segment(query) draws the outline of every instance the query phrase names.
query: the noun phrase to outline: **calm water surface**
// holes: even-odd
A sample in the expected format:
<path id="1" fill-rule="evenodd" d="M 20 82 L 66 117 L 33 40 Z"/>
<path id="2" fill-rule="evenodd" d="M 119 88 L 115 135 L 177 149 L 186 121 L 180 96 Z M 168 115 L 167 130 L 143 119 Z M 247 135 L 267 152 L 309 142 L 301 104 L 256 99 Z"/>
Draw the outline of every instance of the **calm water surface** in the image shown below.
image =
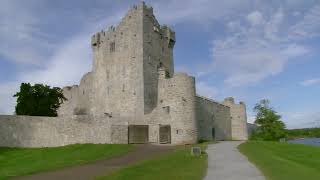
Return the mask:
<path id="1" fill-rule="evenodd" d="M 287 141 L 290 143 L 303 144 L 307 145 L 320 146 L 320 138 L 306 138 L 302 139 L 292 140 Z"/>

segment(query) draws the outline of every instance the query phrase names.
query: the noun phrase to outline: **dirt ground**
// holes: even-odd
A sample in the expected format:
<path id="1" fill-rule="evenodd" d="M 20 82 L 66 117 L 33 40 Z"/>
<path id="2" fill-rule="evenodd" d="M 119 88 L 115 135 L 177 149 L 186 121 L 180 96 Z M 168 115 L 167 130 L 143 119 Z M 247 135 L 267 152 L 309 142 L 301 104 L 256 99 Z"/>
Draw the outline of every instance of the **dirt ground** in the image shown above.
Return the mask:
<path id="1" fill-rule="evenodd" d="M 101 160 L 92 163 L 70 167 L 53 171 L 46 172 L 25 176 L 13 178 L 13 179 L 18 180 L 88 180 L 98 176 L 105 175 L 112 171 L 128 165 L 133 164 L 139 161 L 147 159 L 170 151 L 174 149 L 174 146 L 160 145 L 152 145 L 143 144 L 135 146 L 137 147 L 132 151 L 122 156 L 109 159 Z"/>

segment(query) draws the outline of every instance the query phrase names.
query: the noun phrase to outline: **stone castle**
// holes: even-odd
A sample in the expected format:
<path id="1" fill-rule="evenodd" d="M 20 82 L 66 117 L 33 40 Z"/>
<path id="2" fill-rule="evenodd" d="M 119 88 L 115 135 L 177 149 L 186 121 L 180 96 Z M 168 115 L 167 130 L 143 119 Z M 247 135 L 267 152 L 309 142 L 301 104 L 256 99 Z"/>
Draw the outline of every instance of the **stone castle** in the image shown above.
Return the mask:
<path id="1" fill-rule="evenodd" d="M 70 86 L 63 88 L 63 93 L 68 100 L 63 103 L 58 112 L 58 117 L 4 116 L 0 116 L 0 146 L 15 146 L 32 147 L 55 146 L 77 143 L 149 143 L 188 144 L 195 143 L 199 140 L 247 140 L 247 132 L 246 107 L 244 103 L 236 104 L 233 98 L 227 98 L 221 103 L 197 95 L 195 88 L 195 79 L 187 74 L 174 72 L 173 49 L 176 41 L 175 32 L 167 26 L 160 25 L 154 16 L 152 7 L 147 6 L 143 2 L 131 8 L 117 27 L 111 26 L 108 30 L 99 32 L 93 35 L 91 39 L 91 44 L 93 52 L 93 66 L 92 71 L 84 75 L 79 85 Z"/>

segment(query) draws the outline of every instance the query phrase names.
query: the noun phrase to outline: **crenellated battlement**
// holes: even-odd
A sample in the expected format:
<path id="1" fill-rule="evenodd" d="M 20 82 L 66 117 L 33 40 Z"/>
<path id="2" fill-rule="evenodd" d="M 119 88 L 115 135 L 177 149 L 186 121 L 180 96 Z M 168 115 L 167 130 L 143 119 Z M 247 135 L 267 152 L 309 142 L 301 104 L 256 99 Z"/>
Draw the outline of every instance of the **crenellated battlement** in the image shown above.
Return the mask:
<path id="1" fill-rule="evenodd" d="M 224 104 L 235 105 L 244 105 L 245 107 L 245 103 L 242 101 L 239 102 L 239 104 L 236 103 L 233 97 L 228 97 L 226 98 L 225 98 L 223 102 Z"/>
<path id="2" fill-rule="evenodd" d="M 104 44 L 107 44 L 111 42 L 119 40 L 116 38 L 125 35 L 123 31 L 130 30 L 130 26 L 134 25 L 139 19 L 143 17 L 149 20 L 153 26 L 153 32 L 157 33 L 161 38 L 165 40 L 165 43 L 168 48 L 173 49 L 174 46 L 176 41 L 175 32 L 170 28 L 166 25 L 161 26 L 155 17 L 153 12 L 153 8 L 151 6 L 147 6 L 143 0 L 140 4 L 132 6 L 128 11 L 126 15 L 121 19 L 120 23 L 116 26 L 110 26 L 104 30 L 101 30 L 101 31 L 94 34 L 91 38 L 91 45 L 94 51 L 100 47 Z"/>
<path id="3" fill-rule="evenodd" d="M 196 97 L 205 101 L 209 101 L 208 102 L 216 104 L 218 106 L 222 106 L 227 108 L 231 108 L 228 106 L 226 106 L 226 105 L 212 99 L 207 97 L 203 96 L 197 94 L 196 96 L 198 96 Z"/>

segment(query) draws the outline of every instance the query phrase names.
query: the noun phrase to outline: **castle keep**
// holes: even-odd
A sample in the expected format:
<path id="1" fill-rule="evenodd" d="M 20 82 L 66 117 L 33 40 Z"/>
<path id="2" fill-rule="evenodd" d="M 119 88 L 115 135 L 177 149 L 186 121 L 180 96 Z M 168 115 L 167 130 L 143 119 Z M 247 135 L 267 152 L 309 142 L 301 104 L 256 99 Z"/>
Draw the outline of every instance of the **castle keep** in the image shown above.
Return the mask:
<path id="1" fill-rule="evenodd" d="M 224 102 L 220 103 L 207 98 L 196 95 L 195 84 L 195 79 L 187 74 L 174 72 L 173 51 L 176 40 L 175 32 L 167 26 L 160 25 L 154 16 L 152 8 L 140 3 L 129 10 L 118 26 L 109 28 L 93 35 L 91 39 L 91 45 L 93 52 L 93 66 L 92 71 L 84 75 L 79 85 L 70 86 L 63 88 L 63 93 L 68 100 L 60 107 L 57 117 L 0 116 L 0 146 L 23 146 L 27 147 L 58 146 L 76 143 L 155 143 L 186 144 L 195 143 L 199 140 L 247 140 L 246 109 L 245 103 L 235 104 L 233 98 L 226 98 Z"/>

